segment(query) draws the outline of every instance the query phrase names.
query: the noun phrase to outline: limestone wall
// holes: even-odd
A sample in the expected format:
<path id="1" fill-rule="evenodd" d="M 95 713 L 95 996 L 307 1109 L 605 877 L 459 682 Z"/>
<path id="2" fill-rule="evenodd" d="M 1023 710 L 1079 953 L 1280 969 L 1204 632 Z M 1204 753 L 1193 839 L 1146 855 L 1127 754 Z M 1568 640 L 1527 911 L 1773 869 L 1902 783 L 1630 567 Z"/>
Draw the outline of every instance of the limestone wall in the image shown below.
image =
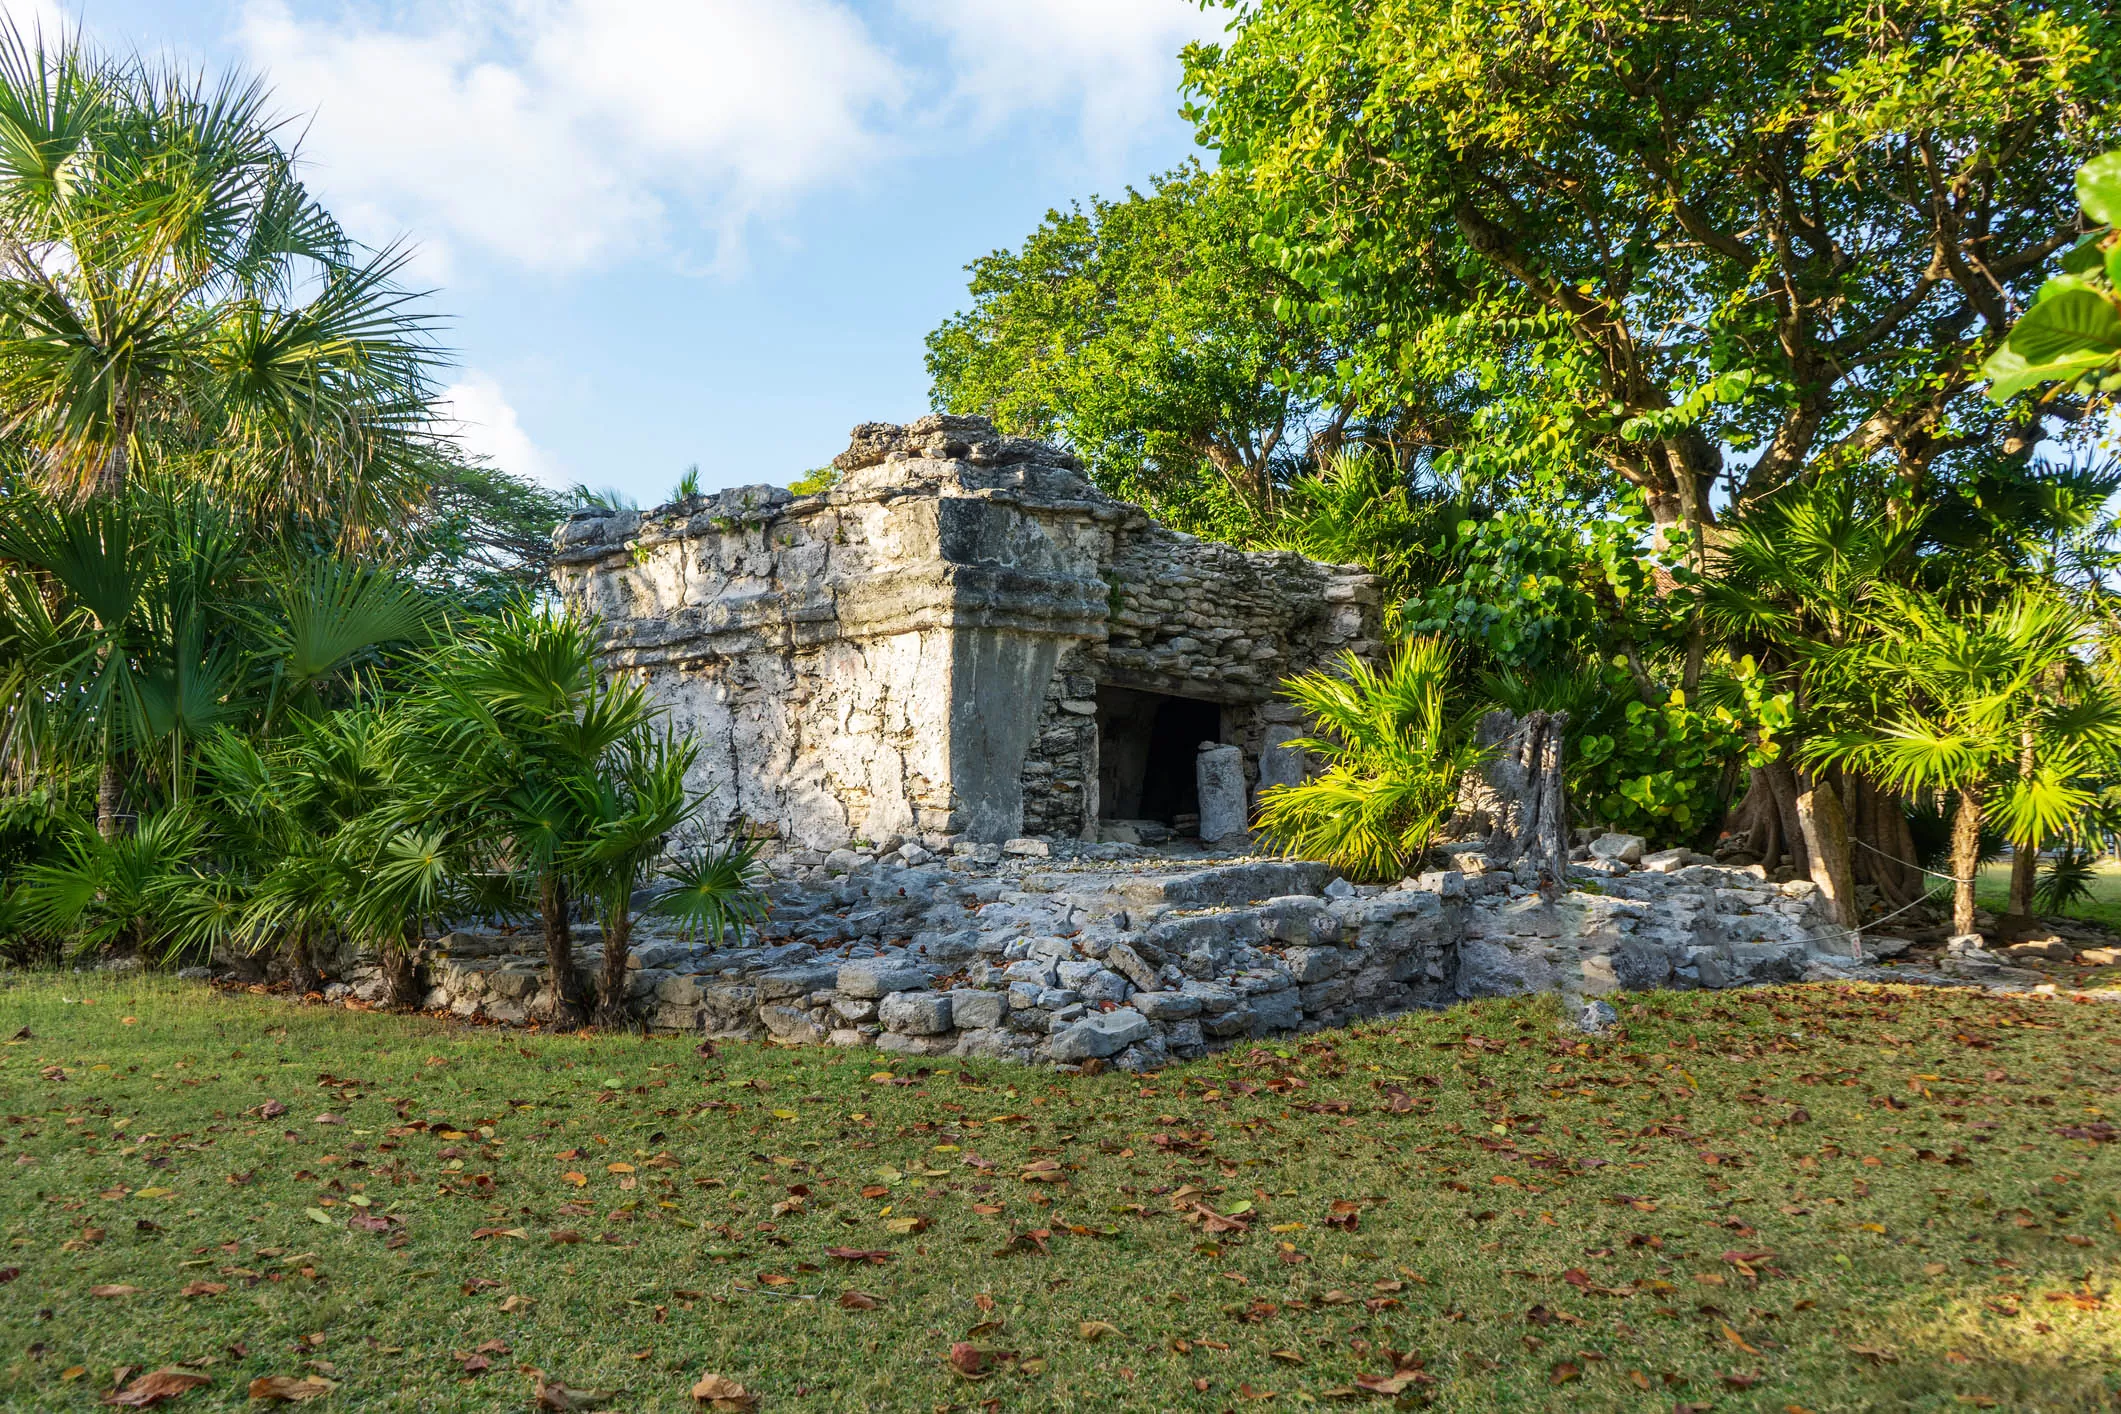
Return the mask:
<path id="1" fill-rule="evenodd" d="M 739 488 L 642 513 L 578 512 L 556 534 L 556 583 L 567 603 L 599 620 L 612 670 L 637 674 L 703 748 L 694 783 L 712 804 L 706 829 L 721 834 L 742 821 L 795 847 L 824 850 L 861 840 L 1000 841 L 1027 833 L 1094 836 L 1099 811 L 1095 690 L 1109 683 L 1225 704 L 1222 732 L 1257 757 L 1274 711 L 1270 700 L 1281 677 L 1374 645 L 1378 592 L 1368 574 L 1287 554 L 1250 554 L 1169 532 L 1092 487 L 1071 458 L 1040 443 L 998 436 L 982 419 L 933 416 L 904 427 L 870 423 L 856 429 L 837 487 L 805 498 L 774 487 Z"/>

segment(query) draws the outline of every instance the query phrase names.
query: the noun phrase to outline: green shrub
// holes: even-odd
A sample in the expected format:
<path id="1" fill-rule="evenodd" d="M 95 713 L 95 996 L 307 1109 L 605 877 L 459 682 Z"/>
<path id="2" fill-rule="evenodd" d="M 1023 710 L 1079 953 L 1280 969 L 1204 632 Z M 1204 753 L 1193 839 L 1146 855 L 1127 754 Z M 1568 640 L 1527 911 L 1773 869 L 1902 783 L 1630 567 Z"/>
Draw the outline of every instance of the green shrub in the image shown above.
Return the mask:
<path id="1" fill-rule="evenodd" d="M 1436 637 L 1409 640 L 1381 672 L 1349 653 L 1337 673 L 1314 672 L 1287 681 L 1283 694 L 1303 709 L 1319 734 L 1288 743 L 1325 759 L 1325 772 L 1297 785 L 1271 787 L 1261 794 L 1257 829 L 1272 845 L 1287 854 L 1322 860 L 1354 879 L 1379 880 L 1400 876 L 1417 864 L 1454 808 L 1460 778 L 1483 758 L 1472 742 L 1468 721 L 1450 716 L 1445 697 L 1453 665 L 1451 648 Z"/>

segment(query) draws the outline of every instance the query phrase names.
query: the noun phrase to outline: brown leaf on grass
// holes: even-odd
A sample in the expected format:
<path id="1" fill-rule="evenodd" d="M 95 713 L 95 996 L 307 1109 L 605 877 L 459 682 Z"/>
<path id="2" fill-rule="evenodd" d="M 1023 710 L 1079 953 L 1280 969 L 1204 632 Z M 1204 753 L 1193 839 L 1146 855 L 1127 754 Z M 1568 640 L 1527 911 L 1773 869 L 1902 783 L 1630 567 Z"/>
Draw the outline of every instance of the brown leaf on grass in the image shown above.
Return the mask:
<path id="1" fill-rule="evenodd" d="M 1326 1226 L 1338 1228 L 1351 1233 L 1358 1230 L 1361 1204 L 1350 1200 L 1336 1200 L 1330 1206 L 1329 1214 L 1325 1219 Z"/>
<path id="2" fill-rule="evenodd" d="M 583 1234 L 577 1230 L 571 1229 L 562 1229 L 551 1232 L 548 1239 L 554 1244 L 565 1245 L 580 1244 L 584 1239 Z"/>
<path id="3" fill-rule="evenodd" d="M 349 1217 L 347 1224 L 349 1230 L 372 1232 L 388 1232 L 393 1224 L 393 1220 L 386 1216 L 363 1213 L 357 1213 Z"/>
<path id="4" fill-rule="evenodd" d="M 1046 1241 L 1052 1236 L 1051 1229 L 1040 1228 L 1016 1231 L 1003 1247 L 995 1251 L 993 1255 L 1000 1256 L 1020 1254 L 1052 1255 Z"/>
<path id="5" fill-rule="evenodd" d="M 759 1396 L 748 1390 L 739 1382 L 715 1373 L 704 1374 L 691 1389 L 692 1398 L 720 1414 L 744 1414 L 758 1407 Z"/>
<path id="6" fill-rule="evenodd" d="M 1549 1386 L 1558 1386 L 1577 1379 L 1583 1374 L 1580 1366 L 1567 1361 L 1555 1363 L 1551 1368 L 1549 1378 Z"/>
<path id="7" fill-rule="evenodd" d="M 875 1310 L 883 1304 L 883 1298 L 858 1290 L 849 1289 L 840 1295 L 838 1302 L 840 1308 L 854 1310 Z"/>
<path id="8" fill-rule="evenodd" d="M 1022 1181 L 1029 1183 L 1058 1183 L 1067 1181 L 1067 1176 L 1058 1162 L 1050 1159 L 1040 1159 L 1026 1166 L 1021 1175 Z"/>
<path id="9" fill-rule="evenodd" d="M 1757 1349 L 1749 1344 L 1745 1340 L 1734 1328 L 1727 1324 L 1723 1324 L 1720 1329 L 1725 1340 L 1733 1346 L 1747 1353 L 1756 1355 L 1762 1353 Z"/>
<path id="10" fill-rule="evenodd" d="M 192 1389 L 212 1383 L 207 1376 L 191 1371 L 173 1368 L 166 1368 L 139 1376 L 121 1390 L 105 1395 L 102 1402 L 109 1405 L 128 1407 L 148 1407 L 178 1398 Z"/>
<path id="11" fill-rule="evenodd" d="M 549 1381 L 540 1376 L 534 1398 L 534 1408 L 543 1411 L 553 1411 L 557 1414 L 574 1414 L 578 1411 L 592 1410 L 613 1398 L 613 1392 L 576 1389 L 568 1387 L 558 1381 Z"/>
<path id="12" fill-rule="evenodd" d="M 226 1283 L 195 1280 L 181 1289 L 179 1294 L 184 1297 L 217 1296 L 224 1294 L 228 1288 Z"/>
<path id="13" fill-rule="evenodd" d="M 1390 1375 L 1362 1374 L 1355 1377 L 1355 1385 L 1363 1391 L 1386 1396 L 1397 1396 L 1416 1384 L 1436 1383 L 1435 1378 L 1420 1370 L 1408 1369 L 1397 1369 Z"/>
<path id="14" fill-rule="evenodd" d="M 471 1236 L 474 1241 L 492 1238 L 510 1238 L 527 1241 L 529 1235 L 527 1229 L 519 1228 L 482 1227 L 474 1230 Z"/>
<path id="15" fill-rule="evenodd" d="M 140 1292 L 141 1288 L 128 1284 L 109 1284 L 90 1287 L 91 1297 L 108 1299 L 129 1297 Z"/>
<path id="16" fill-rule="evenodd" d="M 969 1380 L 981 1380 L 993 1373 L 995 1361 L 994 1355 L 969 1342 L 956 1342 L 951 1346 L 946 1362 L 955 1374 Z"/>
<path id="17" fill-rule="evenodd" d="M 299 1378 L 285 1375 L 263 1376 L 253 1379 L 248 1388 L 249 1398 L 255 1401 L 282 1402 L 302 1402 L 329 1394 L 336 1386 L 335 1382 L 314 1374 Z"/>
<path id="18" fill-rule="evenodd" d="M 1876 1345 L 1852 1345 L 1847 1348 L 1851 1353 L 1878 1365 L 1897 1363 L 1899 1358 L 1897 1354 L 1888 1348 Z"/>
<path id="19" fill-rule="evenodd" d="M 537 1305 L 536 1300 L 521 1294 L 511 1294 L 500 1303 L 500 1310 L 505 1313 L 517 1313 L 531 1310 Z"/>
<path id="20" fill-rule="evenodd" d="M 1118 1328 L 1110 1323 L 1098 1320 L 1080 1322 L 1078 1329 L 1080 1338 L 1086 1341 L 1095 1342 L 1106 1336 L 1118 1336 L 1122 1334 Z"/>
<path id="21" fill-rule="evenodd" d="M 842 1246 L 824 1248 L 825 1255 L 843 1261 L 881 1265 L 894 1259 L 895 1254 L 887 1250 L 877 1249 L 859 1249 Z"/>

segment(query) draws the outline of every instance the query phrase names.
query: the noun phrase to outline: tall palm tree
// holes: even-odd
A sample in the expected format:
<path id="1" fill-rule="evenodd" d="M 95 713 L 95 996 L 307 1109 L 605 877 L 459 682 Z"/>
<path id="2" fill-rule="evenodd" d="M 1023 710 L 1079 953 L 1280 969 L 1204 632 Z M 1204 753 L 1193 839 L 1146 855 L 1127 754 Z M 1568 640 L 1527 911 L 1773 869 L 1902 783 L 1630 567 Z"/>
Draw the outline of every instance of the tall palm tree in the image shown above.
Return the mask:
<path id="1" fill-rule="evenodd" d="M 1954 931 L 1968 935 L 1974 927 L 1974 887 L 1984 820 L 1995 819 L 2013 840 L 2034 841 L 2067 830 L 2098 797 L 2092 780 L 2121 754 L 2121 697 L 2084 667 L 2094 628 L 2082 610 L 2039 588 L 2019 587 L 1989 605 L 1958 613 L 1932 596 L 1901 590 L 1884 591 L 1869 634 L 1818 654 L 1808 668 L 1829 719 L 1854 724 L 1809 740 L 1803 753 L 1812 763 L 1853 766 L 1902 794 L 1946 791 L 1954 800 L 1951 844 Z M 2075 685 L 2067 692 L 2052 690 L 2057 681 Z"/>
<path id="2" fill-rule="evenodd" d="M 107 499 L 118 496 L 141 466 L 161 466 L 233 491 L 257 511 L 298 515 L 356 540 L 413 507 L 423 468 L 441 448 L 428 411 L 439 356 L 414 296 L 394 286 L 404 253 L 361 251 L 302 185 L 263 86 L 236 75 L 209 80 L 173 66 L 110 59 L 85 47 L 77 34 L 53 39 L 0 22 L 0 432 L 31 445 L 48 484 Z"/>

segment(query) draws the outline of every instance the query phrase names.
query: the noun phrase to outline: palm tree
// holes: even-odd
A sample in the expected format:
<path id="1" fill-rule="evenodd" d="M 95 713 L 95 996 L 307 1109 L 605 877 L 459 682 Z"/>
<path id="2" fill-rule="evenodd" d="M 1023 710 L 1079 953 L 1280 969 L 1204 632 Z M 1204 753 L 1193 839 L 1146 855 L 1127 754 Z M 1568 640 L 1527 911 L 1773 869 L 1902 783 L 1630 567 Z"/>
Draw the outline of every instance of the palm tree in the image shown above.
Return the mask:
<path id="1" fill-rule="evenodd" d="M 604 941 L 596 1024 L 606 1029 L 627 1025 L 627 977 L 633 894 L 648 882 L 672 835 L 690 821 L 699 806 L 684 780 L 698 753 L 697 743 L 643 727 L 618 744 L 598 773 L 567 783 L 576 815 L 587 830 L 564 854 L 566 867 L 595 906 Z M 698 913 L 711 914 L 715 907 L 703 897 Z"/>
<path id="2" fill-rule="evenodd" d="M 2121 696 L 2087 672 L 2082 655 L 2091 643 L 2092 626 L 2081 610 L 2040 589 L 2020 587 L 1987 606 L 1957 613 L 1933 597 L 1909 591 L 1884 590 L 1871 634 L 1819 654 L 1808 667 L 1829 718 L 1860 724 L 1815 737 L 1804 748 L 1810 762 L 1858 768 L 1902 795 L 1943 791 L 1954 798 L 1951 844 L 1954 931 L 1972 933 L 1981 829 L 1993 817 L 2013 840 L 2033 842 L 2068 829 L 2097 796 L 2091 781 L 2121 753 Z M 2057 681 L 2073 685 L 2068 693 L 2051 689 Z"/>
<path id="3" fill-rule="evenodd" d="M 303 187 L 261 84 L 235 76 L 209 81 L 174 67 L 115 61 L 88 50 L 76 35 L 50 41 L 0 21 L 0 432 L 32 447 L 47 484 L 106 499 L 121 495 L 138 469 L 153 466 L 217 485 L 260 514 L 295 514 L 356 542 L 416 506 L 424 469 L 443 448 L 428 411 L 439 356 L 412 295 L 395 287 L 403 252 L 362 253 Z"/>
<path id="4" fill-rule="evenodd" d="M 268 557 L 229 515 L 194 487 L 167 497 L 137 486 L 118 498 L 69 507 L 28 491 L 0 500 L 0 559 L 10 566 L 0 597 L 0 738 L 82 753 L 101 762 L 96 821 L 106 837 L 118 831 L 129 760 L 173 802 L 187 798 L 196 745 L 227 725 L 273 728 L 295 713 L 323 711 L 350 681 L 374 669 L 387 646 L 420 643 L 440 617 L 433 599 L 387 571 L 319 555 Z"/>
<path id="5" fill-rule="evenodd" d="M 1286 744 L 1322 756 L 1327 769 L 1310 780 L 1260 792 L 1257 829 L 1289 854 L 1324 860 L 1350 876 L 1375 879 L 1397 876 L 1419 860 L 1454 807 L 1461 777 L 1484 758 L 1465 722 L 1451 715 L 1446 704 L 1453 666 L 1451 648 L 1438 638 L 1411 638 L 1382 671 L 1349 654 L 1337 674 L 1319 671 L 1289 680 L 1282 690 L 1317 726 L 1317 735 Z"/>
<path id="6" fill-rule="evenodd" d="M 642 686 L 602 674 L 591 628 L 554 607 L 518 603 L 455 641 L 436 661 L 437 717 L 428 739 L 455 758 L 445 775 L 456 807 L 480 818 L 494 855 L 506 859 L 536 897 L 547 951 L 552 1024 L 575 1027 L 589 1018 L 574 967 L 571 923 L 572 862 L 597 821 L 584 811 L 603 802 L 598 784 L 620 747 L 648 727 L 656 711 Z"/>

